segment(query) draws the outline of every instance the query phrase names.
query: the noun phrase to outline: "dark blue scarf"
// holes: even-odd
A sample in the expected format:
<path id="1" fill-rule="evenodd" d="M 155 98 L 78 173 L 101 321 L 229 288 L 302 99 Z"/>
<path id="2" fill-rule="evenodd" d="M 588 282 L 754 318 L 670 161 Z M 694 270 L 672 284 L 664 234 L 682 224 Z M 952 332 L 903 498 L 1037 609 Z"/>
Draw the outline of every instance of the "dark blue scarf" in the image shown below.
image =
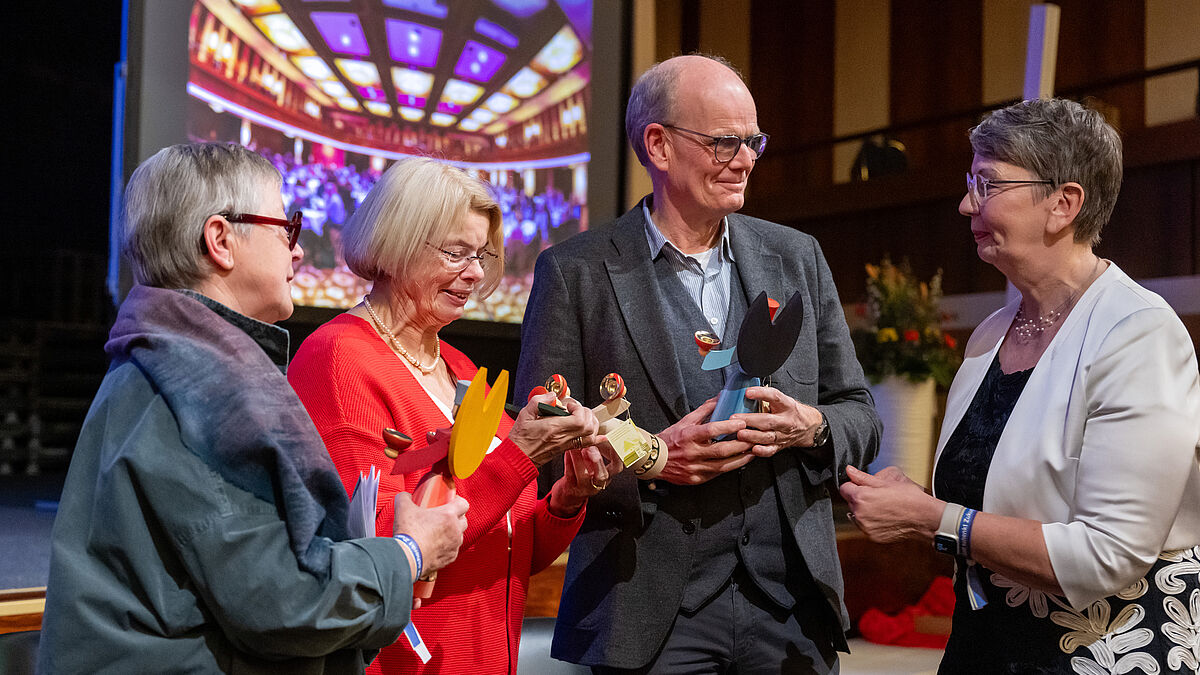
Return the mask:
<path id="1" fill-rule="evenodd" d="M 319 435 L 293 389 L 257 342 L 204 304 L 177 291 L 135 285 L 122 305 L 105 349 L 115 366 L 131 360 L 159 391 L 177 419 L 183 444 L 228 482 L 275 506 L 287 529 L 291 545 L 301 568 L 324 580 L 329 575 L 331 541 L 346 540 L 348 503 L 345 491 Z"/>

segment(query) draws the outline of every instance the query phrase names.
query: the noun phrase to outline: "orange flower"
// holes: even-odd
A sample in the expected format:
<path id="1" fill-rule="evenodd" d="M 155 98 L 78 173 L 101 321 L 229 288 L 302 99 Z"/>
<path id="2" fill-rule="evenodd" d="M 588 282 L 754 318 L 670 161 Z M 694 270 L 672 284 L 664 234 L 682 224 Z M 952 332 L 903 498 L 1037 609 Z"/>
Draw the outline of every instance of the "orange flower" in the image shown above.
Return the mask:
<path id="1" fill-rule="evenodd" d="M 909 329 L 904 332 L 904 338 L 906 342 L 918 342 L 920 338 L 920 332 L 914 329 Z"/>
<path id="2" fill-rule="evenodd" d="M 944 336 L 945 340 L 945 344 L 951 349 L 955 349 L 957 345 L 957 342 L 951 335 L 947 334 Z"/>

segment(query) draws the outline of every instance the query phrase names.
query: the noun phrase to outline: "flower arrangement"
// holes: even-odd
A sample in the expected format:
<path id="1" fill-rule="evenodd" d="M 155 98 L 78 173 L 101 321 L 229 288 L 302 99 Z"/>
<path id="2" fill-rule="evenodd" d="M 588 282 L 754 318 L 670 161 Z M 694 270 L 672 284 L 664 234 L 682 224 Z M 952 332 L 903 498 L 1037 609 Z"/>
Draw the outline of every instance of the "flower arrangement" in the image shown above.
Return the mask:
<path id="1" fill-rule="evenodd" d="M 868 301 L 859 310 L 869 321 L 869 327 L 853 331 L 853 337 L 857 355 L 869 379 L 874 383 L 892 375 L 905 377 L 915 383 L 931 377 L 940 387 L 948 387 L 961 360 L 954 338 L 942 332 L 939 304 L 942 294 L 940 269 L 928 283 L 917 281 L 906 261 L 896 267 L 886 255 L 879 265 L 866 264 Z"/>

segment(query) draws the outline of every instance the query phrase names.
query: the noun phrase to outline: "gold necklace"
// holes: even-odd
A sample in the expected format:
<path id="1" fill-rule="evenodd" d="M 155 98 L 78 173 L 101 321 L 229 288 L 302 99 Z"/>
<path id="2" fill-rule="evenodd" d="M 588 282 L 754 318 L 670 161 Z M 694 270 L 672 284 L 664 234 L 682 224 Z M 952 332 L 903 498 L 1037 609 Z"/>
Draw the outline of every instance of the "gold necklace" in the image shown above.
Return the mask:
<path id="1" fill-rule="evenodd" d="M 435 344 L 435 356 L 430 366 L 426 367 L 406 349 L 390 329 L 375 312 L 368 298 L 364 296 L 363 300 L 366 310 L 374 322 L 386 336 L 402 357 L 424 374 L 431 374 L 435 369 L 440 359 L 440 339 Z"/>

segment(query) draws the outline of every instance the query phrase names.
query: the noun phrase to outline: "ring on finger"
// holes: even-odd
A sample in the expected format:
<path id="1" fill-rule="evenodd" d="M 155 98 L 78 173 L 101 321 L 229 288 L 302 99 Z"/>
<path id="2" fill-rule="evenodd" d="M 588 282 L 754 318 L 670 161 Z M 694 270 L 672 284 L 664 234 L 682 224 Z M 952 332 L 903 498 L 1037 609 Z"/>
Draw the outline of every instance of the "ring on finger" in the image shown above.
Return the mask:
<path id="1" fill-rule="evenodd" d="M 577 436 L 572 442 L 571 448 L 575 450 L 579 450 L 583 448 L 584 444 L 582 436 Z"/>
<path id="2" fill-rule="evenodd" d="M 608 482 L 607 478 L 598 485 L 596 482 L 595 478 L 590 478 L 590 483 L 592 488 L 598 492 L 603 491 L 607 486 Z"/>

